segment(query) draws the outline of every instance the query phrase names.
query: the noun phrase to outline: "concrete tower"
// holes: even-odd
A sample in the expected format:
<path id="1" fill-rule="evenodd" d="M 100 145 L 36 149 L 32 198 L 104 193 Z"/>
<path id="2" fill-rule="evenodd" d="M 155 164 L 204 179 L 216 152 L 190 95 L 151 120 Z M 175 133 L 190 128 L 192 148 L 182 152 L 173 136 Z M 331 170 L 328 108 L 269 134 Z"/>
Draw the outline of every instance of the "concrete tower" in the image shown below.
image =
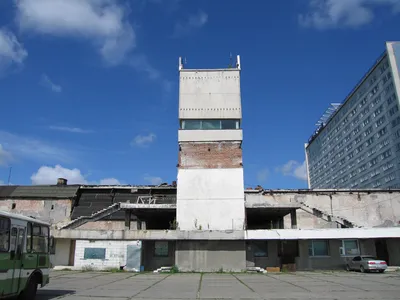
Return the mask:
<path id="1" fill-rule="evenodd" d="M 179 145 L 179 155 L 177 201 L 177 222 L 180 230 L 243 230 L 245 217 L 243 172 L 242 161 L 242 136 L 241 121 L 242 117 L 240 83 L 240 58 L 238 55 L 235 66 L 223 69 L 185 69 L 179 57 L 179 113 L 180 127 L 178 135 Z"/>

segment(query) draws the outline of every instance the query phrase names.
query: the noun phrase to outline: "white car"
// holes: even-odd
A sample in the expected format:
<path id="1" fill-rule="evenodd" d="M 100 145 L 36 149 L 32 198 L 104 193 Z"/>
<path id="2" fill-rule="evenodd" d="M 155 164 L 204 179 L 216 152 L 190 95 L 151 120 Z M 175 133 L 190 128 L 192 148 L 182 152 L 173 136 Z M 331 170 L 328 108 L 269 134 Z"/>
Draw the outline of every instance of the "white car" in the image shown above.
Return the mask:
<path id="1" fill-rule="evenodd" d="M 387 269 L 387 265 L 386 261 L 377 259 L 373 256 L 366 255 L 364 256 L 357 256 L 355 257 L 346 264 L 346 270 L 348 271 L 357 270 L 363 272 L 367 272 L 376 271 L 382 273 Z"/>

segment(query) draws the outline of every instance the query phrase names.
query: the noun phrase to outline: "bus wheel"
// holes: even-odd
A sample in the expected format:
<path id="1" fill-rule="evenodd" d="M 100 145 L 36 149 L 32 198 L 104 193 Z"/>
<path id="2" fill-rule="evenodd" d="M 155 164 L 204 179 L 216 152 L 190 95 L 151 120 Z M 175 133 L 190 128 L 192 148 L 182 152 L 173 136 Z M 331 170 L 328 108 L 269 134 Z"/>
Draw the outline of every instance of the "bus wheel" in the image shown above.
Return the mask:
<path id="1" fill-rule="evenodd" d="M 19 298 L 19 300 L 31 300 L 35 299 L 36 294 L 37 290 L 38 284 L 37 276 L 33 276 L 29 281 L 25 289 L 21 294 Z"/>

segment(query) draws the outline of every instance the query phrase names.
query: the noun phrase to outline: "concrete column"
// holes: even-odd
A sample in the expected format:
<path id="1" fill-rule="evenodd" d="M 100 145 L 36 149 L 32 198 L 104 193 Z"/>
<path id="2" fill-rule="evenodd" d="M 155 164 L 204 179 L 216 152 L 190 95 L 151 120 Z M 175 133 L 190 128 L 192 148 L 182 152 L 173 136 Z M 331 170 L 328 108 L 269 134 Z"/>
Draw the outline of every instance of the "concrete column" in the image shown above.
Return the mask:
<path id="1" fill-rule="evenodd" d="M 130 230 L 131 216 L 131 210 L 127 209 L 126 211 L 125 209 L 125 230 Z"/>
<path id="2" fill-rule="evenodd" d="M 297 216 L 296 211 L 297 210 L 293 209 L 290 214 L 291 220 L 291 228 L 293 229 L 297 229 Z"/>

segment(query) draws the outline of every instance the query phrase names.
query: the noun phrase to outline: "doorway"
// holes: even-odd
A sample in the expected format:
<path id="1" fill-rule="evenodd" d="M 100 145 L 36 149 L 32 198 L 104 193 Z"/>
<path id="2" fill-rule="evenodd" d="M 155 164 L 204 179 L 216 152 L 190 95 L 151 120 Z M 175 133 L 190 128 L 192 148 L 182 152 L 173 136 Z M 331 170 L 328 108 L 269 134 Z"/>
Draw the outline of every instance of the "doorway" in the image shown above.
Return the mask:
<path id="1" fill-rule="evenodd" d="M 390 264 L 389 260 L 389 256 L 387 246 L 386 240 L 384 239 L 377 239 L 379 240 L 375 240 L 375 244 L 376 252 L 377 259 L 384 260 L 386 261 L 388 265 Z"/>

